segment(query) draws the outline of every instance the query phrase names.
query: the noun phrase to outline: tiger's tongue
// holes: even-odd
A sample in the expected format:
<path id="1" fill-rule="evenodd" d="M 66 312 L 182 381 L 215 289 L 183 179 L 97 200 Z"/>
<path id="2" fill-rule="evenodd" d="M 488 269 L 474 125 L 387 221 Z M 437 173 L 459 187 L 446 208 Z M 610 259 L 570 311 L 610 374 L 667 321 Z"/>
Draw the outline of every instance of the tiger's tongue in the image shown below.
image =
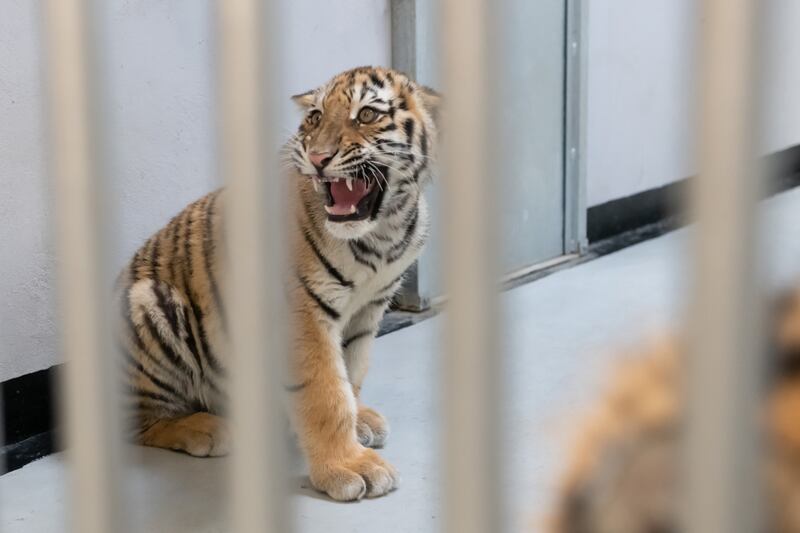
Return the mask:
<path id="1" fill-rule="evenodd" d="M 352 180 L 352 184 L 353 190 L 351 191 L 348 187 L 345 179 L 341 179 L 330 184 L 330 190 L 333 201 L 333 205 L 329 207 L 329 213 L 336 215 L 346 215 L 356 212 L 354 211 L 361 199 L 365 197 L 368 192 L 366 181 L 359 179 Z"/>

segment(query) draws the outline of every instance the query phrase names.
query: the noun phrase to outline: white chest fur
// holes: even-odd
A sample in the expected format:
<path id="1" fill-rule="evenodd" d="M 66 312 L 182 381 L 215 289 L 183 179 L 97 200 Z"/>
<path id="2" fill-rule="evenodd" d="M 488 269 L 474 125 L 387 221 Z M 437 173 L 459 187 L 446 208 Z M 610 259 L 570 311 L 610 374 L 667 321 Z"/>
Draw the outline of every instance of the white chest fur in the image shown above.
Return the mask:
<path id="1" fill-rule="evenodd" d="M 349 242 L 341 241 L 325 248 L 332 262 L 353 285 L 348 287 L 328 285 L 331 301 L 341 316 L 342 322 L 346 323 L 355 313 L 378 300 L 391 297 L 400 285 L 401 276 L 419 256 L 427 234 L 428 224 L 428 211 L 424 198 L 420 198 L 416 204 L 417 215 L 412 231 L 406 234 L 409 226 L 399 227 L 388 237 L 378 230 L 375 235 L 363 237 L 359 245 Z"/>

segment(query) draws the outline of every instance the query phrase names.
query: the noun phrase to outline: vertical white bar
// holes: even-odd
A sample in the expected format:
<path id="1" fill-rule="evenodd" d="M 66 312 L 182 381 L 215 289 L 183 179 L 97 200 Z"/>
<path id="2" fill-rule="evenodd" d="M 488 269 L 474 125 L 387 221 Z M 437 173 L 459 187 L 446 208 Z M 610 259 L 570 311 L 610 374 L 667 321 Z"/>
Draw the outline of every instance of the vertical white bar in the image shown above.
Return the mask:
<path id="1" fill-rule="evenodd" d="M 230 330 L 234 364 L 231 373 L 231 414 L 233 427 L 232 482 L 231 503 L 233 531 L 237 533 L 287 533 L 290 529 L 287 510 L 285 462 L 282 457 L 285 451 L 279 389 L 286 350 L 286 312 L 280 305 L 282 299 L 283 231 L 286 204 L 277 158 L 277 145 L 270 124 L 278 124 L 275 102 L 276 29 L 274 2 L 259 0 L 219 0 L 220 53 L 218 70 L 222 135 L 222 168 L 228 187 L 223 205 L 228 258 L 225 266 Z"/>
<path id="2" fill-rule="evenodd" d="M 759 478 L 755 462 L 758 445 L 757 414 L 761 378 L 759 325 L 761 316 L 756 278 L 756 205 L 760 184 L 755 158 L 756 104 L 755 90 L 757 42 L 758 0 L 704 0 L 701 21 L 701 62 L 700 173 L 693 196 L 697 227 L 689 357 L 687 363 L 688 420 L 686 442 L 686 530 L 691 533 L 749 533 L 762 530 L 758 526 Z"/>
<path id="3" fill-rule="evenodd" d="M 118 475 L 121 441 L 119 417 L 115 412 L 119 404 L 115 397 L 115 360 L 108 319 L 111 297 L 111 280 L 106 271 L 105 229 L 108 225 L 103 213 L 106 201 L 103 182 L 98 171 L 100 158 L 95 112 L 97 104 L 91 56 L 92 50 L 91 2 L 83 0 L 46 0 L 44 8 L 51 151 L 51 166 L 58 252 L 58 269 L 62 340 L 66 363 L 65 401 L 66 427 L 70 471 L 71 527 L 75 533 L 105 533 L 122 531 L 119 521 L 119 483 Z"/>
<path id="4" fill-rule="evenodd" d="M 447 104 L 444 116 L 444 197 L 445 269 L 449 299 L 446 324 L 446 349 L 443 372 L 444 388 L 444 426 L 442 457 L 444 461 L 444 530 L 454 533 L 501 532 L 499 479 L 501 467 L 497 450 L 500 358 L 496 341 L 496 247 L 493 184 L 496 177 L 488 173 L 488 162 L 493 153 L 487 110 L 489 79 L 489 2 L 482 0 L 445 0 L 442 5 L 443 37 L 443 77 Z"/>

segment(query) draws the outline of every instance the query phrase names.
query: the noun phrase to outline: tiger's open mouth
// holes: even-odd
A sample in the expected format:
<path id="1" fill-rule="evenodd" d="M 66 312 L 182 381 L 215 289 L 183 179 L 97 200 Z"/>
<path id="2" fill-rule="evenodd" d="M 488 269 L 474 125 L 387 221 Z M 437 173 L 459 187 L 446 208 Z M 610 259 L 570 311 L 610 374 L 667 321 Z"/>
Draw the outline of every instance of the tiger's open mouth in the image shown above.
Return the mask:
<path id="1" fill-rule="evenodd" d="M 383 196 L 383 190 L 373 181 L 369 181 L 356 177 L 330 177 L 312 176 L 315 191 L 325 193 L 325 210 L 330 221 L 336 222 L 359 221 L 376 215 Z"/>

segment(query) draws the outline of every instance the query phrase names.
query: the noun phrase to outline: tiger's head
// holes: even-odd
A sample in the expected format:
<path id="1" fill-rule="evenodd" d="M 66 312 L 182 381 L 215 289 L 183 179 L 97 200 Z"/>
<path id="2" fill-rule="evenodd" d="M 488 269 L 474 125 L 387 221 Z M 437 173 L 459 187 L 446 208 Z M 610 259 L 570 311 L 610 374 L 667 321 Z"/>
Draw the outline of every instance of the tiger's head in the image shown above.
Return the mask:
<path id="1" fill-rule="evenodd" d="M 404 210 L 418 198 L 420 187 L 430 179 L 431 161 L 435 157 L 437 133 L 435 119 L 441 98 L 435 91 L 416 83 L 400 72 L 376 67 L 359 67 L 338 75 L 321 87 L 292 97 L 305 113 L 298 131 L 288 142 L 287 151 L 296 170 L 311 183 L 326 214 L 325 226 L 333 236 L 343 239 L 356 239 L 377 228 L 381 221 Z"/>

